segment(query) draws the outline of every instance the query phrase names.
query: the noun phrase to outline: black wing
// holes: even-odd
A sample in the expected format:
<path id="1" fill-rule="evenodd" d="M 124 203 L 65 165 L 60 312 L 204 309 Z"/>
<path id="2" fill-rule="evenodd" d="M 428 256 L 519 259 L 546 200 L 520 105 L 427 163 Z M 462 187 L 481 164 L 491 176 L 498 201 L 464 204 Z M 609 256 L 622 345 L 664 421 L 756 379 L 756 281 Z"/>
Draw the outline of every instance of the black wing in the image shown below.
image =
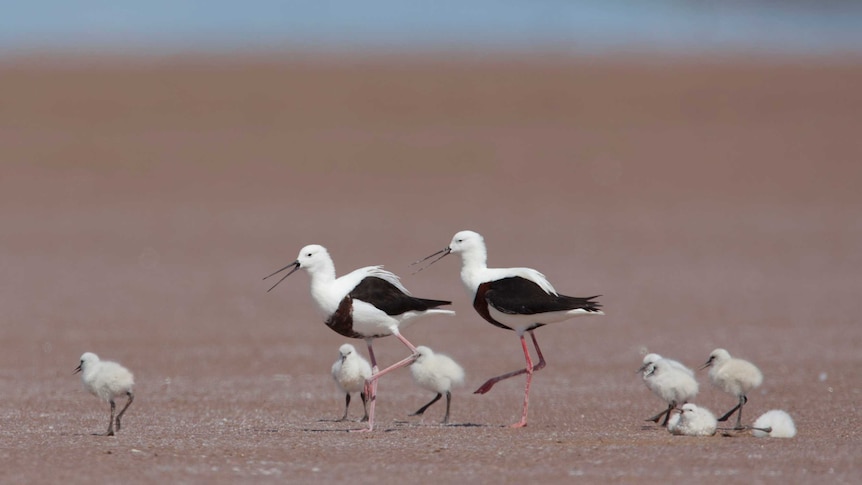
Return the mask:
<path id="1" fill-rule="evenodd" d="M 351 298 L 361 300 L 371 304 L 383 311 L 388 315 L 399 315 L 409 311 L 423 311 L 445 305 L 450 305 L 450 301 L 435 300 L 418 298 L 405 294 L 393 284 L 383 279 L 376 277 L 366 277 L 348 294 Z"/>
<path id="2" fill-rule="evenodd" d="M 548 294 L 537 284 L 527 279 L 520 277 L 509 277 L 491 282 L 484 296 L 490 306 L 503 313 L 510 314 L 532 315 L 542 313 L 583 309 L 590 312 L 599 311 L 601 304 L 592 300 L 600 295 L 588 297 L 577 297 Z"/>

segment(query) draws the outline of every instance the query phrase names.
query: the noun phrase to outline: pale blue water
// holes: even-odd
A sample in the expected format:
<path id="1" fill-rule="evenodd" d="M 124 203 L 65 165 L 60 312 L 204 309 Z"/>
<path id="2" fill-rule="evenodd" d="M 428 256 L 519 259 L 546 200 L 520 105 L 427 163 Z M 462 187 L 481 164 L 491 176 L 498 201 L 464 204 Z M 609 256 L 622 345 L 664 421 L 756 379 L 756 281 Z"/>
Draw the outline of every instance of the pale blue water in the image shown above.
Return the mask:
<path id="1" fill-rule="evenodd" d="M 862 53 L 862 1 L 746 0 L 523 0 L 440 0 L 423 2 L 390 0 L 277 1 L 273 0 L 226 1 L 148 0 L 30 0 L 7 2 L 0 11 L 0 55 L 21 54 L 37 49 L 86 50 L 158 49 L 162 51 L 189 50 L 306 49 L 310 48 L 407 50 L 412 49 L 534 49 L 550 45 L 559 50 L 575 53 L 636 50 L 682 52 L 724 50 L 795 54 Z"/>

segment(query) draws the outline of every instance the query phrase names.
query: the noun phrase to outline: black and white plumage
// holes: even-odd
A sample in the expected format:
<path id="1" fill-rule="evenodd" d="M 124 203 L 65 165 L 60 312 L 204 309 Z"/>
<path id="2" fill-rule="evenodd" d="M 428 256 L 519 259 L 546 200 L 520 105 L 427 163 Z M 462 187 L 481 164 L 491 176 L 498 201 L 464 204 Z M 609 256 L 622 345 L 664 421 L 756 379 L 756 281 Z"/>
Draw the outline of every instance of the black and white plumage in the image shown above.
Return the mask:
<path id="1" fill-rule="evenodd" d="M 114 436 L 115 432 L 114 424 L 116 423 L 116 431 L 121 430 L 121 418 L 124 414 L 134 399 L 133 387 L 134 383 L 134 376 L 128 369 L 115 362 L 100 360 L 96 354 L 87 351 L 81 356 L 79 365 L 72 374 L 81 372 L 83 385 L 89 392 L 110 404 L 110 412 L 109 425 L 105 436 Z M 129 399 L 118 415 L 114 417 L 116 407 L 115 399 L 124 395 Z"/>
<path id="2" fill-rule="evenodd" d="M 410 416 L 422 415 L 429 407 L 440 399 L 445 393 L 446 399 L 446 409 L 442 424 L 447 424 L 449 421 L 451 400 L 451 389 L 463 383 L 465 374 L 463 368 L 449 356 L 434 352 L 426 346 L 419 346 L 416 351 L 420 354 L 410 368 L 414 381 L 419 387 L 437 393 L 434 398 Z"/>
<path id="3" fill-rule="evenodd" d="M 454 315 L 454 311 L 437 308 L 452 303 L 448 301 L 425 299 L 412 296 L 393 273 L 383 270 L 381 266 L 369 266 L 357 269 L 337 278 L 333 261 L 325 247 L 318 245 L 304 246 L 295 261 L 263 279 L 268 278 L 288 269 L 293 268 L 273 286 L 271 290 L 287 277 L 300 269 L 306 270 L 311 278 L 311 295 L 325 322 L 332 330 L 346 337 L 364 339 L 367 345 L 373 374 L 366 382 L 365 391 L 368 401 L 368 431 L 373 430 L 377 382 L 380 377 L 392 371 L 410 364 L 417 358 L 416 347 L 399 332 L 419 318 L 430 315 Z M 393 335 L 411 350 L 411 355 L 379 372 L 372 346 L 373 339 Z"/>
<path id="4" fill-rule="evenodd" d="M 741 425 L 742 408 L 747 402 L 747 396 L 748 392 L 760 386 L 763 380 L 763 376 L 760 370 L 752 363 L 742 359 L 732 357 L 727 350 L 719 348 L 712 351 L 708 359 L 701 369 L 710 368 L 709 376 L 713 384 L 728 393 L 738 398 L 738 404 L 718 419 L 719 423 L 725 421 L 737 411 L 737 419 L 735 429 L 746 429 Z"/>
<path id="5" fill-rule="evenodd" d="M 474 393 L 485 394 L 499 381 L 522 374 L 527 374 L 522 415 L 520 421 L 511 426 L 516 427 L 526 426 L 530 386 L 533 373 L 545 367 L 545 362 L 534 333 L 535 328 L 585 315 L 602 315 L 601 305 L 593 299 L 598 297 L 573 297 L 559 294 L 542 273 L 530 268 L 487 268 L 487 252 L 483 236 L 473 231 L 461 231 L 456 234 L 446 248 L 425 258 L 419 262 L 438 256 L 431 264 L 450 254 L 460 254 L 462 259 L 461 280 L 473 300 L 474 309 L 488 322 L 498 327 L 515 331 L 520 338 L 526 362 L 526 368 L 489 379 Z M 538 363 L 533 365 L 524 335 L 525 331 L 529 333 L 539 359 Z"/>
<path id="6" fill-rule="evenodd" d="M 345 394 L 345 408 L 344 413 L 339 421 L 344 421 L 347 419 L 349 407 L 351 399 L 351 393 L 359 392 L 363 405 L 364 411 L 364 415 L 360 422 L 364 422 L 368 420 L 367 402 L 367 397 L 364 391 L 366 380 L 370 378 L 372 374 L 372 368 L 368 361 L 363 358 L 351 344 L 343 344 L 339 349 L 339 357 L 333 364 L 331 368 L 331 374 L 339 390 Z"/>

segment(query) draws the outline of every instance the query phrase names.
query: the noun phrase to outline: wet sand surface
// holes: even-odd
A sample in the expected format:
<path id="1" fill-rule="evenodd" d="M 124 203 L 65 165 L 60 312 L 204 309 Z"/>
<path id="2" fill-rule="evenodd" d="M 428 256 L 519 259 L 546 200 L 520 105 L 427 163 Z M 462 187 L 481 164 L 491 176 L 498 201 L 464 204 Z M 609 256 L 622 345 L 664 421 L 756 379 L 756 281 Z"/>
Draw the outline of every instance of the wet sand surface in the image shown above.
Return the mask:
<path id="1" fill-rule="evenodd" d="M 2 173 L 0 180 L 0 282 L 0 481 L 5 483 L 160 482 L 183 483 L 314 482 L 331 483 L 562 482 L 859 483 L 862 479 L 860 435 L 862 242 L 862 64 L 850 62 L 726 60 L 479 59 L 481 58 L 175 58 L 70 62 L 12 60 L 0 66 Z M 444 404 L 436 404 L 421 418 L 407 416 L 433 396 L 413 385 L 406 369 L 380 380 L 375 433 L 346 433 L 362 424 L 333 422 L 344 409 L 328 371 L 344 338 L 326 328 L 311 301 L 306 273 L 295 273 L 270 293 L 262 277 L 294 260 L 303 244 L 327 245 L 340 275 L 364 265 L 385 264 L 417 296 L 452 300 L 457 316 L 422 319 L 402 332 L 411 341 L 450 355 L 465 367 L 468 382 L 453 393 L 452 425 L 439 426 Z M 533 378 L 528 428 L 507 429 L 520 415 L 524 379 L 505 381 L 483 396 L 471 392 L 489 377 L 524 366 L 517 336 L 480 320 L 459 280 L 459 258 L 452 256 L 415 275 L 409 263 L 446 246 L 455 231 L 470 228 L 486 236 L 490 265 L 537 267 L 563 294 L 600 295 L 607 314 L 543 327 L 536 332 L 549 365 Z M 677 437 L 643 420 L 663 408 L 635 372 L 646 349 L 699 367 L 716 346 L 758 364 L 766 378 L 743 411 L 745 423 L 776 407 L 791 413 L 799 431 L 794 439 L 758 439 L 741 432 L 704 438 Z M 136 375 L 136 397 L 116 437 L 93 436 L 107 427 L 108 406 L 85 392 L 73 370 L 85 350 L 124 364 Z M 698 403 L 719 414 L 736 404 L 699 373 Z M 408 355 L 403 345 L 389 337 L 374 344 L 380 363 L 392 363 Z M 356 398 L 350 416 L 362 415 Z"/>

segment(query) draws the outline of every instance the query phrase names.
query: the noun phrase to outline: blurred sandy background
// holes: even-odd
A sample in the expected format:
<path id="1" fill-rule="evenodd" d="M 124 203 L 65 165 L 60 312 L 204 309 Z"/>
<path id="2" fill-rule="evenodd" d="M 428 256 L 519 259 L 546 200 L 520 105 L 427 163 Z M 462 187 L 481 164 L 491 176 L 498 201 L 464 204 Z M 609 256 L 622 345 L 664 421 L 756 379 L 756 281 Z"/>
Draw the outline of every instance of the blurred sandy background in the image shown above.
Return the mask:
<path id="1" fill-rule="evenodd" d="M 862 152 L 862 65 L 855 56 L 577 56 L 550 50 L 543 53 L 306 54 L 26 55 L 0 60 L 0 225 L 0 282 L 0 478 L 10 483 L 109 481 L 139 482 L 400 481 L 586 481 L 858 482 L 862 330 L 859 325 Z M 380 431 L 367 436 L 335 432 L 360 425 L 319 421 L 339 417 L 343 402 L 327 374 L 343 338 L 326 328 L 312 306 L 306 274 L 295 274 L 270 293 L 262 277 L 292 261 L 303 244 L 327 245 L 340 275 L 365 264 L 385 264 L 418 296 L 453 300 L 457 317 L 422 320 L 404 332 L 409 339 L 455 357 L 468 371 L 467 385 L 454 393 L 451 427 L 437 427 L 443 405 L 430 408 L 423 421 L 405 416 L 432 397 L 414 387 L 406 370 L 382 381 L 377 409 Z M 516 335 L 492 327 L 475 315 L 458 278 L 459 262 L 453 256 L 416 275 L 408 263 L 444 247 L 456 231 L 469 228 L 485 235 L 491 266 L 531 266 L 543 271 L 562 293 L 600 295 L 608 316 L 574 320 L 537 331 L 549 366 L 534 378 L 528 429 L 505 429 L 519 414 L 524 381 L 513 378 L 482 397 L 470 393 L 487 378 L 524 365 Z M 745 422 L 775 407 L 794 416 L 800 434 L 790 441 L 746 437 L 676 438 L 642 421 L 662 407 L 633 373 L 647 348 L 698 367 L 716 346 L 758 363 L 767 378 L 745 408 Z M 137 374 L 137 397 L 115 439 L 89 435 L 104 429 L 107 406 L 86 394 L 72 372 L 84 350 L 121 362 Z M 711 387 L 702 371 L 698 403 L 722 414 L 735 400 Z M 381 363 L 393 362 L 407 355 L 399 343 L 383 339 L 375 345 Z"/>

